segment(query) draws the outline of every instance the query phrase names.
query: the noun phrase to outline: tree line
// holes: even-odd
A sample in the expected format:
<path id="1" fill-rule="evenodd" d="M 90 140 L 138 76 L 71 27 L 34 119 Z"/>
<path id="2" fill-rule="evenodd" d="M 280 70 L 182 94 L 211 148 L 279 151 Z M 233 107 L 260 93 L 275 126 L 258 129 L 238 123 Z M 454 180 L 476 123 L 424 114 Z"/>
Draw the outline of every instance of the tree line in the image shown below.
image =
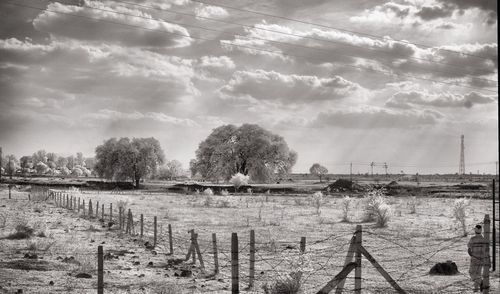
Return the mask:
<path id="1" fill-rule="evenodd" d="M 251 181 L 269 183 L 285 177 L 290 173 L 297 160 L 298 154 L 289 147 L 284 138 L 265 129 L 255 124 L 245 124 L 238 126 L 228 124 L 214 129 L 199 145 L 195 153 L 195 158 L 190 161 L 189 169 L 191 177 L 212 181 L 228 181 L 236 174 L 247 176 Z M 158 140 L 152 137 L 148 138 L 125 138 L 112 138 L 105 141 L 95 149 L 95 157 L 89 158 L 84 158 L 82 152 L 66 157 L 40 150 L 29 156 L 22 156 L 19 161 L 10 155 L 3 159 L 2 164 L 4 172 L 8 174 L 10 170 L 15 170 L 17 165 L 24 171 L 30 172 L 34 171 L 39 174 L 88 175 L 92 173 L 102 178 L 118 181 L 132 181 L 137 188 L 145 178 L 155 178 L 165 180 L 174 180 L 185 173 L 180 162 L 176 160 L 167 161 L 163 150 Z M 310 173 L 318 176 L 321 182 L 323 176 L 327 174 L 328 170 L 316 162 L 310 169 Z"/>

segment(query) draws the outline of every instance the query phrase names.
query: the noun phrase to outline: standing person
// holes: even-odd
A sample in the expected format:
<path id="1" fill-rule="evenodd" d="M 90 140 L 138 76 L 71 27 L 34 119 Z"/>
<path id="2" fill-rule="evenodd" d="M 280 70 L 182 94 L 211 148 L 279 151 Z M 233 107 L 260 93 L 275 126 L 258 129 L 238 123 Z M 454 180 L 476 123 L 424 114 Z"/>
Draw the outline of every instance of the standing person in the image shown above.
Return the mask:
<path id="1" fill-rule="evenodd" d="M 488 272 L 489 268 L 489 245 L 486 239 L 482 235 L 482 225 L 476 225 L 474 229 L 475 235 L 470 240 L 468 244 L 468 254 L 471 256 L 469 272 L 471 278 L 474 283 L 474 292 L 478 292 L 478 290 L 483 288 L 482 274 L 483 270 Z"/>

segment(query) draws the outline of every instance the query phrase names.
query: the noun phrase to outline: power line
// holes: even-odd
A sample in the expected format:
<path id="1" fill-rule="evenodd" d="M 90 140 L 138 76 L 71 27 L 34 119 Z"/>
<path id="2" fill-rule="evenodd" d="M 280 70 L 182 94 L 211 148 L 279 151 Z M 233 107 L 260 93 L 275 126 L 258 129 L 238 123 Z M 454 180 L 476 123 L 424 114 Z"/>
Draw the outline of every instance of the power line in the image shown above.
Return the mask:
<path id="1" fill-rule="evenodd" d="M 297 57 L 307 59 L 311 57 L 301 55 L 284 53 L 280 51 L 262 49 L 244 45 L 236 44 L 229 42 L 223 42 L 223 40 L 199 37 L 195 37 L 179 33 L 162 30 L 148 28 L 141 26 L 106 20 L 99 18 L 75 14 L 54 10 L 8 2 L 2 2 L 5 4 L 28 8 L 38 10 L 51 12 L 85 19 L 97 20 L 97 21 L 139 29 L 164 33 L 167 34 L 174 35 L 186 38 L 208 41 L 215 41 L 232 46 L 240 47 L 263 52 L 267 52 L 284 56 Z M 465 88 L 496 93 L 496 91 L 492 90 L 469 86 L 462 85 L 450 82 L 440 81 L 433 79 L 420 77 L 404 74 L 372 69 L 362 67 L 348 64 L 342 64 L 345 66 L 357 69 L 366 70 L 367 73 L 376 72 L 391 76 L 398 76 L 410 78 L 448 85 Z M 94 8 L 88 7 L 90 9 Z"/>
<path id="2" fill-rule="evenodd" d="M 263 16 L 276 18 L 284 20 L 291 21 L 308 25 L 316 26 L 348 33 L 358 35 L 369 36 L 369 37 L 383 40 L 386 39 L 382 36 L 366 33 L 351 30 L 330 26 L 320 24 L 306 21 L 302 20 L 294 19 L 287 17 L 270 14 L 256 11 L 233 7 L 227 5 L 208 3 L 203 1 L 197 0 L 188 0 L 190 1 L 200 3 L 205 5 L 214 6 L 225 8 L 242 12 L 245 12 Z M 415 45 L 420 47 L 436 49 L 442 51 L 474 57 L 482 59 L 489 60 L 490 58 L 485 57 L 453 50 L 441 48 L 436 48 L 428 45 L 416 43 L 411 42 L 403 40 L 393 39 L 394 41 L 402 43 Z"/>
<path id="3" fill-rule="evenodd" d="M 390 57 L 394 57 L 394 53 L 381 49 L 352 44 L 326 39 L 300 35 L 295 33 L 291 33 L 265 28 L 228 21 L 218 19 L 204 16 L 200 16 L 184 12 L 175 11 L 170 9 L 159 8 L 141 4 L 133 3 L 127 1 L 115 0 L 111 1 L 143 8 L 160 11 L 172 14 L 176 14 L 189 16 L 221 23 L 234 25 L 246 28 L 269 32 L 275 33 L 283 35 L 296 37 L 298 38 L 330 43 L 347 47 L 359 48 L 365 50 L 375 51 L 390 55 Z M 435 64 L 461 69 L 463 70 L 463 66 L 456 65 L 448 63 L 436 61 L 418 57 L 404 56 L 404 58 L 414 60 L 422 61 Z M 245 38 L 251 38 L 269 41 L 272 42 L 283 43 L 312 49 L 325 50 L 319 48 L 300 45 L 255 37 L 250 37 L 238 35 Z M 482 78 L 478 78 L 470 74 L 462 73 L 462 74 L 473 77 L 477 79 L 495 82 L 499 82 L 494 80 Z M 489 74 L 492 73 L 484 69 L 474 68 L 476 70 L 485 74 Z M 458 74 L 456 72 L 440 71 L 436 71 L 438 72 Z M 193 25 L 182 24 L 186 26 L 191 26 Z M 356 57 L 351 55 L 345 55 L 347 56 Z M 202 29 L 209 29 L 202 27 Z"/>

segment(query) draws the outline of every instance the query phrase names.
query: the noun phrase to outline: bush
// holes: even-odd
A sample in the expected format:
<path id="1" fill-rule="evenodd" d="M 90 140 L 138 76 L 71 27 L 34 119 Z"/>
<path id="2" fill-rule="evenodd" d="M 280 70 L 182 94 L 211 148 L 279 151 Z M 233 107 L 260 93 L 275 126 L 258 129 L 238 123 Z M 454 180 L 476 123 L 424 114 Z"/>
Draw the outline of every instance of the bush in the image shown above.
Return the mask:
<path id="1" fill-rule="evenodd" d="M 281 277 L 275 281 L 273 285 L 264 284 L 263 289 L 265 294 L 296 294 L 300 292 L 301 286 L 302 272 L 293 272 L 283 277 Z"/>
<path id="2" fill-rule="evenodd" d="M 342 221 L 347 222 L 349 222 L 349 213 L 351 201 L 352 199 L 348 196 L 347 195 L 342 198 L 342 201 L 341 203 L 343 215 Z"/>
<path id="3" fill-rule="evenodd" d="M 29 226 L 26 220 L 20 220 L 15 227 L 15 232 L 7 236 L 6 239 L 12 239 L 10 240 L 19 239 L 27 239 L 32 237 L 35 231 L 31 226 Z"/>
<path id="4" fill-rule="evenodd" d="M 205 198 L 204 203 L 203 201 L 203 206 L 207 207 L 211 207 L 213 203 L 213 198 L 209 195 L 208 194 Z"/>
<path id="5" fill-rule="evenodd" d="M 365 197 L 366 201 L 365 210 L 365 217 L 364 221 L 371 221 L 375 220 L 378 227 L 386 227 L 389 221 L 392 214 L 392 210 L 389 204 L 388 205 L 386 199 L 383 195 L 382 191 L 375 191 L 369 192 L 367 196 Z"/>
<path id="6" fill-rule="evenodd" d="M 221 190 L 221 195 L 224 196 L 228 196 L 229 194 L 229 193 L 226 189 L 222 189 L 224 190 Z"/>
<path id="7" fill-rule="evenodd" d="M 319 191 L 320 192 L 315 192 L 312 196 L 311 201 L 312 207 L 313 205 L 316 209 L 316 214 L 320 215 L 321 212 L 320 209 L 323 202 L 323 193 Z"/>
<path id="8" fill-rule="evenodd" d="M 416 209 L 417 207 L 420 203 L 415 196 L 412 196 L 408 201 L 407 205 L 410 211 L 410 214 L 414 214 L 416 213 Z"/>
<path id="9" fill-rule="evenodd" d="M 453 206 L 453 215 L 456 221 L 461 225 L 463 232 L 463 236 L 467 236 L 467 230 L 466 221 L 467 213 L 466 208 L 470 205 L 470 201 L 464 198 L 463 198 L 455 200 Z"/>
<path id="10" fill-rule="evenodd" d="M 249 179 L 250 179 L 248 175 L 244 175 L 240 173 L 234 174 L 231 178 L 229 182 L 235 187 L 235 190 L 238 190 L 240 186 L 248 185 Z"/>
<path id="11" fill-rule="evenodd" d="M 203 193 L 205 195 L 209 196 L 213 196 L 214 194 L 212 189 L 210 188 L 208 188 L 204 190 Z"/>

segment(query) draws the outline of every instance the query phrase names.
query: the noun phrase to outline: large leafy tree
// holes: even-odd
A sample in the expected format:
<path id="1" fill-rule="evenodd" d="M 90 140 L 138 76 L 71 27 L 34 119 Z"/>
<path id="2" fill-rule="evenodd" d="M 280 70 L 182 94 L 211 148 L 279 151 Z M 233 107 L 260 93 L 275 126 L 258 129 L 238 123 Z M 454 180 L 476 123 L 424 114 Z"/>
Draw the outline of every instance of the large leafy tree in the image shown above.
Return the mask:
<path id="1" fill-rule="evenodd" d="M 322 181 L 322 177 L 328 173 L 328 169 L 318 163 L 314 163 L 310 168 L 309 170 L 311 174 L 319 177 L 320 181 L 321 183 Z"/>
<path id="2" fill-rule="evenodd" d="M 155 172 L 158 167 L 164 162 L 164 153 L 158 141 L 154 138 L 134 138 L 131 140 L 128 138 L 122 138 L 118 140 L 115 138 L 111 138 L 96 148 L 95 165 L 95 169 L 99 176 L 109 179 L 116 180 L 132 180 L 138 188 L 140 180 L 149 175 Z"/>
<path id="3" fill-rule="evenodd" d="M 205 140 L 200 143 L 196 153 L 196 159 L 192 160 L 190 164 L 191 174 L 199 173 L 204 179 L 222 179 L 229 180 L 233 174 L 240 173 L 244 175 L 249 175 L 251 180 L 259 182 L 268 182 L 274 179 L 275 175 L 282 175 L 290 172 L 297 159 L 297 153 L 289 148 L 283 137 L 272 133 L 255 124 L 244 124 L 239 127 L 232 125 L 226 125 L 216 128 L 212 132 Z"/>

